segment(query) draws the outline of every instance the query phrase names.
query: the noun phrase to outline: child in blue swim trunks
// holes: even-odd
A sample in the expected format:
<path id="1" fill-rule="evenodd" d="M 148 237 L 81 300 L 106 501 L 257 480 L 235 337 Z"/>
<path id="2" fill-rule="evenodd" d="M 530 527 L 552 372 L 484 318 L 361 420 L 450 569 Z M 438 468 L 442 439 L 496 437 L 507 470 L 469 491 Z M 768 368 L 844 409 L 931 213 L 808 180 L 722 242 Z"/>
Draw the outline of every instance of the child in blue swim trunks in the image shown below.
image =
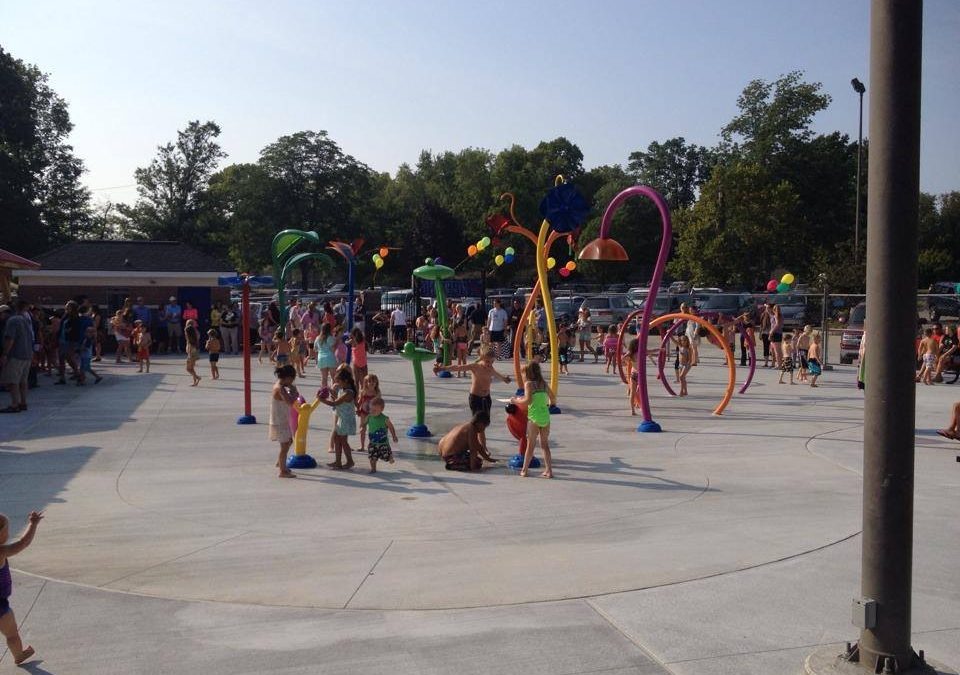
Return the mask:
<path id="1" fill-rule="evenodd" d="M 545 469 L 540 477 L 553 478 L 551 456 L 549 445 L 550 417 L 549 406 L 555 405 L 556 399 L 543 377 L 539 363 L 531 362 L 524 368 L 525 382 L 525 392 L 522 398 L 515 397 L 511 398 L 512 403 L 526 407 L 528 420 L 527 435 L 527 443 L 522 470 L 519 475 L 525 478 L 534 453 L 534 449 L 538 439 L 543 452 Z"/>
<path id="2" fill-rule="evenodd" d="M 42 512 L 31 512 L 28 517 L 29 523 L 28 528 L 18 540 L 12 543 L 7 543 L 9 536 L 9 519 L 4 515 L 0 513 L 0 632 L 5 637 L 7 646 L 13 655 L 15 664 L 20 665 L 33 656 L 35 652 L 31 646 L 24 647 L 20 638 L 15 617 L 9 603 L 9 598 L 12 593 L 12 579 L 10 574 L 8 558 L 21 552 L 30 545 L 35 535 L 39 523 L 43 516 Z"/>

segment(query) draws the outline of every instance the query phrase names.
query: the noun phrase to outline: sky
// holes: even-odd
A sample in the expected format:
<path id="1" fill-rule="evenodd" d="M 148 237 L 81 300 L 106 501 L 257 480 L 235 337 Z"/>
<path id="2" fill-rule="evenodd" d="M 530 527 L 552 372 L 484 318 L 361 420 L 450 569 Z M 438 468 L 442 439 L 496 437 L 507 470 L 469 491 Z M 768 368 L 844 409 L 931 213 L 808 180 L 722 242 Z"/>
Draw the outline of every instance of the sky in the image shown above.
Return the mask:
<path id="1" fill-rule="evenodd" d="M 402 163 L 414 164 L 422 150 L 445 151 L 477 146 L 496 152 L 515 143 L 530 147 L 563 135 L 581 147 L 586 167 L 627 162 L 629 153 L 678 135 L 700 145 L 714 145 L 721 127 L 735 115 L 737 95 L 752 79 L 772 80 L 789 71 L 802 70 L 807 81 L 820 82 L 833 103 L 813 120 L 815 131 L 857 134 L 858 99 L 849 82 L 857 76 L 866 84 L 864 134 L 869 134 L 869 2 L 865 0 L 580 0 L 462 2 L 458 0 L 167 1 L 0 0 L 0 44 L 10 53 L 50 74 L 50 86 L 68 101 L 74 128 L 70 141 L 89 169 L 84 178 L 96 200 L 135 201 L 134 169 L 147 164 L 190 120 L 215 120 L 222 128 L 220 143 L 229 156 L 225 163 L 256 161 L 261 149 L 281 136 L 303 130 L 326 130 L 345 152 L 379 171 L 395 172 Z M 960 189 L 960 76 L 960 0 L 925 1 L 922 121 L 921 190 L 937 193 Z"/>

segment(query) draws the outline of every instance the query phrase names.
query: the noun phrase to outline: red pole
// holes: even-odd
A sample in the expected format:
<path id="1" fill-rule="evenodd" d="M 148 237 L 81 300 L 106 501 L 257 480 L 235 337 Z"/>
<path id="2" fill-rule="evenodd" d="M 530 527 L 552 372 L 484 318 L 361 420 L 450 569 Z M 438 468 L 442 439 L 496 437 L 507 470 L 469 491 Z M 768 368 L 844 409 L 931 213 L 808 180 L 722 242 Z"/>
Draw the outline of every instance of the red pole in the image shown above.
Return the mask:
<path id="1" fill-rule="evenodd" d="M 237 424 L 256 424 L 256 417 L 252 414 L 251 393 L 251 364 L 250 341 L 250 319 L 249 315 L 250 305 L 249 278 L 243 275 L 242 292 L 242 313 L 241 322 L 244 370 L 244 415 L 238 418 Z"/>

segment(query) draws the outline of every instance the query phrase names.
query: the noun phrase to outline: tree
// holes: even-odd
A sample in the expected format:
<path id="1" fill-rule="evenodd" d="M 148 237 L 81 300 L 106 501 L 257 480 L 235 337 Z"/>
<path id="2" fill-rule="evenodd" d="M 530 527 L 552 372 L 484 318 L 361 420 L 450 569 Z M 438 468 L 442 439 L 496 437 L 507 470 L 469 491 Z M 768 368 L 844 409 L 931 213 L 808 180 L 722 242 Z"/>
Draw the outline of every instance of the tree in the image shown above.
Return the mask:
<path id="1" fill-rule="evenodd" d="M 86 233 L 90 225 L 87 212 L 90 192 L 79 182 L 85 166 L 75 155 L 66 140 L 72 128 L 66 102 L 48 86 L 48 76 L 32 65 L 25 64 L 0 48 L 0 189 L 0 246 L 30 256 Z"/>
<path id="2" fill-rule="evenodd" d="M 629 156 L 628 170 L 637 183 L 652 187 L 662 194 L 672 209 L 689 208 L 696 200 L 699 188 L 709 177 L 711 161 L 711 152 L 705 148 L 695 145 L 688 145 L 683 137 L 669 139 L 662 144 L 655 141 L 650 143 L 646 151 L 634 151 Z"/>
<path id="3" fill-rule="evenodd" d="M 142 235 L 151 239 L 182 241 L 207 250 L 211 250 L 211 236 L 200 225 L 204 194 L 209 180 L 220 160 L 226 156 L 215 140 L 220 135 L 220 128 L 214 121 L 191 121 L 186 128 L 178 132 L 176 142 L 159 146 L 157 155 L 147 167 L 135 169 L 135 178 L 137 185 L 138 199 L 134 207 L 121 207 L 122 214 L 131 220 L 133 228 Z"/>

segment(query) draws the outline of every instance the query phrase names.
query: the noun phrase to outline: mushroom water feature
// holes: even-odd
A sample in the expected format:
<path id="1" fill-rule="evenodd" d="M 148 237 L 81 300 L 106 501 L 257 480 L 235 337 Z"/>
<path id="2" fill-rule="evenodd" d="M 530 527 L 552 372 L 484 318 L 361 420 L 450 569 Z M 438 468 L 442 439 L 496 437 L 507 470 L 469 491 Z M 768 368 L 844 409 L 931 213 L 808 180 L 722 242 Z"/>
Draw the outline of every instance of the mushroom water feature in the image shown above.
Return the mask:
<path id="1" fill-rule="evenodd" d="M 644 304 L 638 334 L 638 350 L 636 358 L 637 380 L 637 392 L 643 420 L 638 427 L 639 432 L 661 432 L 661 426 L 653 420 L 650 407 L 646 374 L 646 356 L 651 317 L 666 263 L 670 253 L 672 230 L 669 208 L 662 196 L 652 188 L 645 186 L 633 186 L 618 193 L 607 207 L 602 218 L 599 237 L 585 245 L 578 257 L 583 260 L 626 262 L 629 257 L 622 245 L 610 237 L 610 229 L 613 216 L 626 200 L 635 196 L 643 196 L 652 200 L 660 213 L 663 231 L 659 251 L 650 286 L 650 292 Z"/>
<path id="2" fill-rule="evenodd" d="M 435 259 L 427 258 L 423 266 L 416 268 L 413 272 L 414 276 L 421 279 L 433 281 L 437 308 L 438 322 L 442 338 L 442 365 L 445 367 L 450 365 L 450 350 L 449 339 L 450 335 L 446 303 L 446 298 L 443 284 L 443 280 L 451 278 L 455 275 L 455 269 L 439 264 L 439 258 Z M 439 377 L 451 377 L 451 373 L 445 369 L 439 372 Z"/>
<path id="3" fill-rule="evenodd" d="M 416 415 L 415 424 L 407 430 L 406 435 L 412 438 L 427 438 L 433 436 L 425 423 L 425 388 L 422 364 L 426 361 L 433 361 L 435 357 L 434 353 L 428 350 L 416 347 L 413 342 L 406 342 L 400 354 L 401 357 L 411 362 L 415 378 L 416 396 Z"/>

